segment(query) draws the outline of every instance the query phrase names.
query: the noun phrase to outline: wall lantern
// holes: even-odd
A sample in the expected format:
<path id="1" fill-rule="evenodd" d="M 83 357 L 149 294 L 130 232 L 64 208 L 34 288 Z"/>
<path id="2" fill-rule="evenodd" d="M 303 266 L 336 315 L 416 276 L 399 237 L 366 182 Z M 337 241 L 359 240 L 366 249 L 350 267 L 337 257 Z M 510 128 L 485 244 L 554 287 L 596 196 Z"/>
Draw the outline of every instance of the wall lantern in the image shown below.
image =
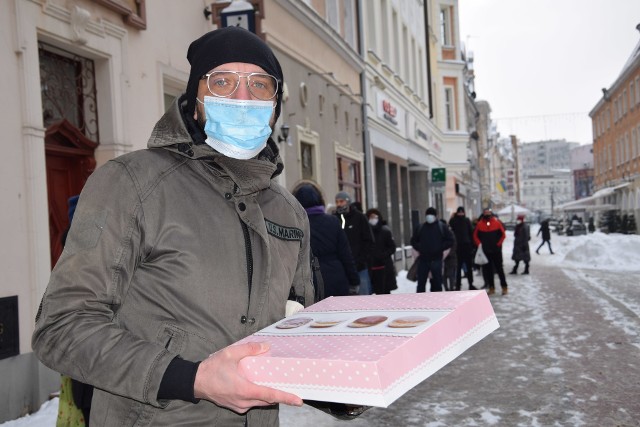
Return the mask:
<path id="1" fill-rule="evenodd" d="M 228 6 L 221 10 L 220 14 L 221 24 L 222 27 L 237 26 L 244 28 L 256 34 L 255 10 L 252 4 L 246 0 L 233 0 Z"/>
<path id="2" fill-rule="evenodd" d="M 278 142 L 280 143 L 284 141 L 287 141 L 289 134 L 290 127 L 286 124 L 283 124 L 280 128 L 280 136 L 278 136 Z"/>

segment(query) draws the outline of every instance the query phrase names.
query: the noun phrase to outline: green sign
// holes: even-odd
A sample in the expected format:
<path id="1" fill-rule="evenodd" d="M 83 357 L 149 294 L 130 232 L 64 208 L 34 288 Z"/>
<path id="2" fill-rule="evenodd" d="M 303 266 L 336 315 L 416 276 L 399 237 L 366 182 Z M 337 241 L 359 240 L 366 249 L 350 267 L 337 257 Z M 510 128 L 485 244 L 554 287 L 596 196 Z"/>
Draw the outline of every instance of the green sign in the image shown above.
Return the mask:
<path id="1" fill-rule="evenodd" d="M 445 182 L 446 180 L 446 169 L 444 168 L 434 168 L 430 171 L 432 171 L 432 182 Z"/>

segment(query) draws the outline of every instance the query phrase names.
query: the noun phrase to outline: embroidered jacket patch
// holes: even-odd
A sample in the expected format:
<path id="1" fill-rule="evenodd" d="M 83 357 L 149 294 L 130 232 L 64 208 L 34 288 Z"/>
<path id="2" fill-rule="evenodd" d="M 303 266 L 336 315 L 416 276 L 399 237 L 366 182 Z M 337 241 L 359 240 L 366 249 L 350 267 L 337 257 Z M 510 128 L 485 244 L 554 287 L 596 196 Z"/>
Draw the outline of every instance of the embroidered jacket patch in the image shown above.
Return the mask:
<path id="1" fill-rule="evenodd" d="M 280 225 L 265 219 L 266 227 L 268 233 L 273 236 L 277 238 L 282 240 L 293 241 L 301 241 L 304 235 L 303 231 L 301 229 L 293 227 L 288 227 Z"/>

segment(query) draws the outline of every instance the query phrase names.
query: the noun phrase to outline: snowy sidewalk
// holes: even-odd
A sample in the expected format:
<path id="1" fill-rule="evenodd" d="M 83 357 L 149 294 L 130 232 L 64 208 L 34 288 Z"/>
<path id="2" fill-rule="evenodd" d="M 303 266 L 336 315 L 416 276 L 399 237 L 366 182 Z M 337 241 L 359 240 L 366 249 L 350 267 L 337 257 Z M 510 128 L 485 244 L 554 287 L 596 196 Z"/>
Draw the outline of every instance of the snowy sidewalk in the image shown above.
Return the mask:
<path id="1" fill-rule="evenodd" d="M 574 426 L 637 426 L 640 418 L 640 368 L 637 363 L 640 358 L 640 342 L 636 331 L 640 330 L 639 313 L 609 295 L 609 290 L 598 280 L 577 280 L 558 267 L 547 265 L 543 267 L 543 257 L 534 255 L 531 276 L 507 275 L 511 293 L 505 297 L 494 295 L 491 300 L 501 325 L 499 329 L 387 408 L 372 408 L 349 426 L 482 426 L 486 425 L 525 426 L 569 425 Z M 334 426 L 346 425 L 312 408 L 282 408 L 281 427 Z M 604 276 L 613 285 L 626 274 L 609 272 Z M 637 291 L 629 297 L 638 304 L 640 295 Z"/>

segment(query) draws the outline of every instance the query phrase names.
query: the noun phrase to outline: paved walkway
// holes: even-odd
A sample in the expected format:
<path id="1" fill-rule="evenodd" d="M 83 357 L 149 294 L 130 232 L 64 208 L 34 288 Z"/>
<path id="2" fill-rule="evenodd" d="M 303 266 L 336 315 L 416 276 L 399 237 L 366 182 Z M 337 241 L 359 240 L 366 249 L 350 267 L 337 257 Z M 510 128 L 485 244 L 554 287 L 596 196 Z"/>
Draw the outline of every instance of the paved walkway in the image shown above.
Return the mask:
<path id="1" fill-rule="evenodd" d="M 280 426 L 431 426 L 640 426 L 640 293 L 639 274 L 586 271 L 565 272 L 558 267 L 537 263 L 534 255 L 530 276 L 507 276 L 511 293 L 504 297 L 495 294 L 491 299 L 501 327 L 450 364 L 402 397 L 387 409 L 373 407 L 354 422 L 340 422 L 312 408 L 283 408 Z"/>

